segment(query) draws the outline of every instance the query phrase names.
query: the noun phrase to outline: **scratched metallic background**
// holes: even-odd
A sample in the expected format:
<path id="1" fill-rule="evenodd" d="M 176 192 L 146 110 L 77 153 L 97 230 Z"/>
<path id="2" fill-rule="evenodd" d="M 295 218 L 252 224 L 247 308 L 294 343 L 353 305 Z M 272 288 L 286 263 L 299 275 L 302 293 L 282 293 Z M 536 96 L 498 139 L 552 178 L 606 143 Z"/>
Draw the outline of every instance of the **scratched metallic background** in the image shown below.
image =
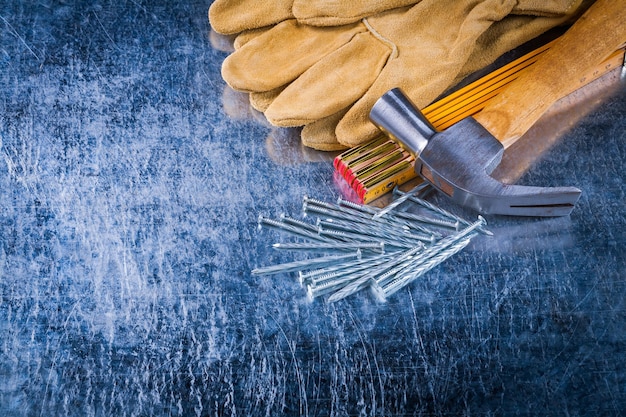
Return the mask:
<path id="1" fill-rule="evenodd" d="M 626 165 L 626 92 L 606 98 L 523 175 L 518 182 L 539 185 L 576 185 L 583 189 L 581 201 L 570 217 L 544 220 L 488 217 L 495 238 L 479 237 L 467 249 L 382 305 L 365 292 L 338 303 L 309 302 L 293 275 L 253 277 L 249 270 L 289 258 L 268 248 L 282 237 L 270 231 L 256 231 L 256 215 L 298 214 L 303 193 L 330 201 L 341 194 L 328 157 L 297 146 L 297 131 L 272 129 L 248 113 L 240 96 L 226 92 L 218 69 L 226 53 L 212 46 L 206 14 L 209 1 L 94 0 L 90 1 L 8 0 L 0 9 L 0 416 L 357 415 L 619 415 L 626 410 L 626 235 L 624 169 Z"/>

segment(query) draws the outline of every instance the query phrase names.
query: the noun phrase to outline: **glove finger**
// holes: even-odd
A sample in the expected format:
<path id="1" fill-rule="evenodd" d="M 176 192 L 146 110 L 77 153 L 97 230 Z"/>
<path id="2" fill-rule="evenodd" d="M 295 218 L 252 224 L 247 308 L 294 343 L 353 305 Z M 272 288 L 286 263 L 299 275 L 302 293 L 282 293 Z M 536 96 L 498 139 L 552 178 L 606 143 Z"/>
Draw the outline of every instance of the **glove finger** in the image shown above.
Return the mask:
<path id="1" fill-rule="evenodd" d="M 304 126 L 301 132 L 301 138 L 303 145 L 317 150 L 332 151 L 344 150 L 348 147 L 339 143 L 335 135 L 335 131 L 338 121 L 344 116 L 348 109 L 343 109 L 337 113 Z"/>
<path id="2" fill-rule="evenodd" d="M 256 0 L 252 1 L 248 0 L 217 0 L 209 7 L 209 20 L 212 27 L 216 32 L 224 34 L 234 34 L 247 30 L 259 28 L 276 24 L 285 20 L 293 18 L 292 9 L 293 0 Z"/>
<path id="3" fill-rule="evenodd" d="M 334 0 L 294 0 L 293 9 L 293 14 L 299 22 L 315 26 L 326 26 L 341 25 L 355 22 L 365 17 L 371 16 L 390 9 L 398 8 L 418 3 L 421 0 L 381 0 L 374 2 L 370 0 L 360 0 L 345 2 L 341 2 Z"/>
<path id="4" fill-rule="evenodd" d="M 333 52 L 351 40 L 353 36 L 367 29 L 361 24 L 357 24 L 328 28 L 322 28 L 300 25 L 294 20 L 290 20 L 281 23 L 251 40 L 225 59 L 222 68 L 222 75 L 226 82 L 235 89 L 248 92 L 257 92 L 268 91 L 290 83 L 326 55 Z"/>
<path id="5" fill-rule="evenodd" d="M 235 38 L 233 44 L 234 50 L 238 50 L 251 40 L 263 34 L 268 31 L 271 27 L 262 27 L 264 28 L 253 29 L 244 31 L 238 34 Z"/>
<path id="6" fill-rule="evenodd" d="M 332 116 L 314 122 L 305 126 L 301 131 L 301 141 L 304 146 L 317 150 L 324 151 L 336 151 L 346 149 L 346 146 L 339 143 L 336 138 L 335 133 L 335 129 L 338 122 L 347 110 L 347 108 Z M 269 106 L 284 89 L 284 86 L 268 92 L 256 93 L 249 93 L 249 99 L 250 105 L 255 109 L 263 113 Z"/>
<path id="7" fill-rule="evenodd" d="M 253 108 L 261 112 L 265 112 L 271 104 L 279 95 L 286 87 L 282 86 L 272 90 L 265 92 L 254 92 L 249 94 L 249 98 L 250 104 Z"/>
<path id="8" fill-rule="evenodd" d="M 224 34 L 234 34 L 244 31 L 272 25 L 297 17 L 300 22 L 316 26 L 337 26 L 356 22 L 363 18 L 383 11 L 414 4 L 421 0 L 388 0 L 373 2 L 369 0 L 362 0 L 346 2 L 324 0 L 275 0 L 217 0 L 209 7 L 209 21 L 216 32 Z"/>
<path id="9" fill-rule="evenodd" d="M 390 55 L 391 51 L 389 47 L 371 36 L 368 31 L 355 36 L 350 42 L 319 61 L 289 85 L 271 104 L 265 112 L 266 116 L 271 123 L 278 126 L 301 126 L 334 114 L 352 104 L 364 94 L 376 79 L 382 70 Z"/>
<path id="10" fill-rule="evenodd" d="M 536 16 L 553 17 L 562 17 L 573 13 L 580 7 L 584 0 L 520 0 L 513 10 L 514 14 L 528 15 L 538 17 Z"/>

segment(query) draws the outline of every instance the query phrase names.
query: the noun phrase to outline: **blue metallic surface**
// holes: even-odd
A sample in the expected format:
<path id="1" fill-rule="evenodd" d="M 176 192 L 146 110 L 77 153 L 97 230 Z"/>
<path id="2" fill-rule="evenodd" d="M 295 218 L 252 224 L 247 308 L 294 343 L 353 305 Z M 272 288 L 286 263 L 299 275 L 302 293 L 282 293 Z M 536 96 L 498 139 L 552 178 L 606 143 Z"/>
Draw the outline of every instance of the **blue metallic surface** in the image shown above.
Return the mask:
<path id="1" fill-rule="evenodd" d="M 270 248 L 284 237 L 256 227 L 257 215 L 298 214 L 303 194 L 334 201 L 341 194 L 329 156 L 300 148 L 295 130 L 272 129 L 248 112 L 240 95 L 228 93 L 218 71 L 226 53 L 212 46 L 206 14 L 209 1 L 3 1 L 0 10 L 0 416 L 171 416 L 326 415 L 621 415 L 626 409 L 626 229 L 624 169 L 626 162 L 626 92 L 605 97 L 520 177 L 518 183 L 543 186 L 576 185 L 584 192 L 570 217 L 537 220 L 487 216 L 494 238 L 478 237 L 469 247 L 381 305 L 365 291 L 338 303 L 308 302 L 294 275 L 255 277 L 250 270 L 291 258 Z M 472 218 L 437 196 L 430 200 Z"/>

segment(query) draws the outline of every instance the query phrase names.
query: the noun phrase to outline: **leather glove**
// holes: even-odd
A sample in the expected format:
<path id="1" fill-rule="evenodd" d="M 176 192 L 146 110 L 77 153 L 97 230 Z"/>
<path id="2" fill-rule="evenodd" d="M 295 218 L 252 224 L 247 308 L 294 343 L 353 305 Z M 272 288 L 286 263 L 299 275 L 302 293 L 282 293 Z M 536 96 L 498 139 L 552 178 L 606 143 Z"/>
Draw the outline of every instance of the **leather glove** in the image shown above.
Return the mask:
<path id="1" fill-rule="evenodd" d="M 451 85 L 456 85 L 465 77 L 493 63 L 498 57 L 564 22 L 564 18 L 521 16 L 511 15 L 500 21 L 493 24 L 477 41 L 472 54 Z M 335 132 L 338 123 L 350 108 L 346 108 L 333 115 L 313 122 L 304 126 L 301 132 L 301 141 L 304 146 L 317 150 L 328 151 L 336 151 L 343 150 L 349 147 L 338 142 Z M 285 88 L 282 87 L 268 92 L 250 93 L 249 100 L 252 107 L 263 113 L 271 103 Z"/>
<path id="2" fill-rule="evenodd" d="M 216 32 L 224 34 L 233 34 L 276 24 L 289 19 L 296 19 L 301 23 L 314 26 L 330 26 L 341 25 L 356 22 L 365 17 L 387 10 L 414 4 L 420 0 L 353 0 L 349 1 L 325 0 L 217 0 L 209 7 L 209 21 Z"/>
<path id="3" fill-rule="evenodd" d="M 286 20 L 250 41 L 225 60 L 222 71 L 225 80 L 235 89 L 252 92 L 264 92 L 284 88 L 266 109 L 266 115 L 273 124 L 281 126 L 294 126 L 312 123 L 349 109 L 339 122 L 336 130 L 338 142 L 346 146 L 355 146 L 375 136 L 379 132 L 367 119 L 372 104 L 386 91 L 394 87 L 401 87 L 420 106 L 431 101 L 448 87 L 459 75 L 470 56 L 479 38 L 495 23 L 512 14 L 525 14 L 552 16 L 559 11 L 561 17 L 576 8 L 581 0 L 557 0 L 547 3 L 536 0 L 423 0 L 415 6 L 389 11 L 366 19 L 362 22 L 344 26 L 320 28 L 303 25 L 294 20 Z"/>

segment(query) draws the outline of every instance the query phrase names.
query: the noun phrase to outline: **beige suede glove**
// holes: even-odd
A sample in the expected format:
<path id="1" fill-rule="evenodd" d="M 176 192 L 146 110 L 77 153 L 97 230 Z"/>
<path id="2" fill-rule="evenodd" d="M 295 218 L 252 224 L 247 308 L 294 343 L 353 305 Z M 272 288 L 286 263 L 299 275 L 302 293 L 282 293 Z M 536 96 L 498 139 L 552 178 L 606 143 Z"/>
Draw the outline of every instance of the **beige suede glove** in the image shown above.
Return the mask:
<path id="1" fill-rule="evenodd" d="M 494 23 L 477 41 L 472 54 L 451 85 L 455 85 L 468 75 L 485 67 L 490 64 L 501 55 L 530 40 L 565 21 L 562 17 L 538 17 L 510 15 L 501 21 Z M 313 122 L 304 126 L 301 132 L 301 141 L 304 146 L 317 150 L 328 151 L 344 150 L 348 147 L 338 142 L 335 132 L 337 125 L 350 108 L 348 107 L 333 115 Z M 249 104 L 257 111 L 264 112 L 283 90 L 285 86 L 266 92 L 254 92 L 249 94 Z M 237 50 L 250 40 L 261 34 L 263 30 L 244 32 L 236 38 L 235 45 Z"/>
<path id="2" fill-rule="evenodd" d="M 222 72 L 225 79 L 235 89 L 252 92 L 263 92 L 285 88 L 266 109 L 266 115 L 272 123 L 281 126 L 292 126 L 308 124 L 337 114 L 352 106 L 338 124 L 336 130 L 338 142 L 346 146 L 354 146 L 371 138 L 378 133 L 367 117 L 372 103 L 392 87 L 401 87 L 420 105 L 428 103 L 448 87 L 457 78 L 472 52 L 479 37 L 496 22 L 513 13 L 551 15 L 560 10 L 562 15 L 574 9 L 581 0 L 561 0 L 559 9 L 556 2 L 501 0 L 423 0 L 415 6 L 383 13 L 355 24 L 337 27 L 319 28 L 302 25 L 293 20 L 284 21 L 247 43 L 225 61 Z"/>
<path id="3" fill-rule="evenodd" d="M 326 0 L 217 0 L 209 7 L 209 18 L 211 25 L 216 32 L 224 34 L 233 34 L 276 24 L 289 19 L 296 19 L 301 23 L 314 26 L 330 26 L 341 25 L 356 22 L 365 17 L 395 8 L 416 4 L 420 0 L 354 0 L 348 1 Z"/>

